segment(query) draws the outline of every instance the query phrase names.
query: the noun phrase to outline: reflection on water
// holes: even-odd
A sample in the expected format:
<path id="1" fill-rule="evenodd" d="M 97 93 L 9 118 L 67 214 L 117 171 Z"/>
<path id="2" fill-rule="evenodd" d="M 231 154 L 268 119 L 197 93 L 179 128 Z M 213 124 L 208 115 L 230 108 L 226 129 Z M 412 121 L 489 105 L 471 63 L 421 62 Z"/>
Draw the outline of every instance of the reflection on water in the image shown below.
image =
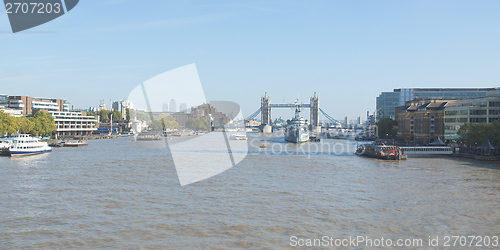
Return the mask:
<path id="1" fill-rule="evenodd" d="M 186 186 L 180 186 L 172 159 L 165 148 L 140 148 L 129 138 L 91 141 L 86 148 L 56 148 L 49 154 L 16 158 L 0 157 L 0 223 L 1 227 L 0 244 L 4 248 L 101 248 L 105 247 L 184 248 L 204 248 L 208 247 L 231 248 L 285 248 L 290 246 L 290 236 L 316 238 L 326 235 L 338 238 L 361 235 L 370 237 L 405 238 L 452 235 L 500 235 L 500 166 L 496 163 L 469 161 L 451 158 L 411 158 L 406 161 L 385 161 L 354 156 L 356 142 L 337 140 L 323 140 L 332 148 L 343 147 L 345 152 L 311 154 L 312 143 L 300 145 L 282 143 L 279 139 L 262 136 L 249 139 L 248 143 L 250 154 L 237 166 L 209 179 Z M 258 145 L 266 143 L 269 148 L 261 149 Z"/>

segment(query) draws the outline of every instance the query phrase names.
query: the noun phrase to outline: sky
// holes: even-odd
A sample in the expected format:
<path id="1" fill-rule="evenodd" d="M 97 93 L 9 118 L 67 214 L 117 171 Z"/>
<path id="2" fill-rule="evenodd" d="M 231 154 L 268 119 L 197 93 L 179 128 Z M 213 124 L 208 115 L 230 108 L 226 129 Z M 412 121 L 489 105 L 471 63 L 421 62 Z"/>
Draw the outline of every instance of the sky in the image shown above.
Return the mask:
<path id="1" fill-rule="evenodd" d="M 136 86 L 157 75 L 195 62 L 207 101 L 233 101 L 240 105 L 245 117 L 260 108 L 260 97 L 267 91 L 274 103 L 293 102 L 297 98 L 306 104 L 315 91 L 319 95 L 321 108 L 335 118 L 366 116 L 366 111 L 374 112 L 376 98 L 380 93 L 399 88 L 448 87 L 500 87 L 500 1 L 335 1 L 331 0 L 317 1 L 252 1 L 224 0 L 202 1 L 82 0 L 73 10 L 52 21 L 29 30 L 13 34 L 6 13 L 0 12 L 0 94 L 66 99 L 77 108 L 97 107 L 103 98 L 109 107 L 109 100 L 125 99 Z M 273 118 L 293 115 L 293 110 L 273 111 Z"/>

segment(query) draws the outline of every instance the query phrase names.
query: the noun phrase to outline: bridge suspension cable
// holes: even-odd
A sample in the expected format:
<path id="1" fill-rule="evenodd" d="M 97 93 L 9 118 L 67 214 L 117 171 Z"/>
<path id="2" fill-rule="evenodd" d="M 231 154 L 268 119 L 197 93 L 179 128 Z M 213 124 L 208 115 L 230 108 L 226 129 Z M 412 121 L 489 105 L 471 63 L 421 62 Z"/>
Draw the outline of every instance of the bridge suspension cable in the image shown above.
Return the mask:
<path id="1" fill-rule="evenodd" d="M 249 116 L 243 120 L 245 120 L 246 121 L 244 122 L 249 121 L 253 119 L 258 115 L 260 114 L 261 110 L 261 108 L 259 108 L 259 109 Z"/>
<path id="2" fill-rule="evenodd" d="M 340 125 L 342 123 L 340 122 L 337 120 L 336 120 L 325 112 L 320 108 L 319 109 L 319 110 L 327 119 L 336 124 Z"/>

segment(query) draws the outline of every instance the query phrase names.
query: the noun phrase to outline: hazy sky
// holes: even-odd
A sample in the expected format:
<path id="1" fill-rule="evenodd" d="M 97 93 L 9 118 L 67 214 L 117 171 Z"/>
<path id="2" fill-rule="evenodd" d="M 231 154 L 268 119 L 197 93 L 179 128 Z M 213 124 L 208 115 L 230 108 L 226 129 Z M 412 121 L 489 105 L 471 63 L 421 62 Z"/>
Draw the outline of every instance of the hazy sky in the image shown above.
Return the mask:
<path id="1" fill-rule="evenodd" d="M 335 118 L 365 116 L 366 111 L 375 111 L 375 98 L 383 91 L 407 87 L 500 87 L 500 1 L 282 1 L 206 1 L 82 0 L 72 11 L 53 21 L 24 32 L 12 34 L 5 11 L 0 14 L 0 94 L 34 96 L 66 99 L 79 108 L 97 107 L 101 99 L 123 100 L 138 84 L 152 77 L 172 69 L 192 63 L 196 64 L 207 100 L 233 101 L 241 104 L 245 116 L 252 113 L 260 107 L 260 98 L 267 89 L 273 103 L 291 102 L 298 97 L 307 104 L 314 91 L 318 92 L 322 108 Z"/>

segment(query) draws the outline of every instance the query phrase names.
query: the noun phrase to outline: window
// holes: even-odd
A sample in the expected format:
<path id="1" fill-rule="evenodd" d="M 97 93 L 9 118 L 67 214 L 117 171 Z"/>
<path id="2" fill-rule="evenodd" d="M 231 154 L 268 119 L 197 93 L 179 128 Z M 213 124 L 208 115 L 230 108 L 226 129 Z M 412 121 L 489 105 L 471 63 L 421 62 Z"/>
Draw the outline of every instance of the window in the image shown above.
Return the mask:
<path id="1" fill-rule="evenodd" d="M 486 110 L 470 110 L 470 115 L 486 115 Z"/>
<path id="2" fill-rule="evenodd" d="M 490 107 L 500 107 L 500 102 L 494 102 L 490 101 L 489 104 Z"/>
<path id="3" fill-rule="evenodd" d="M 494 110 L 490 109 L 489 112 L 490 115 L 496 115 L 500 114 L 500 110 Z"/>

